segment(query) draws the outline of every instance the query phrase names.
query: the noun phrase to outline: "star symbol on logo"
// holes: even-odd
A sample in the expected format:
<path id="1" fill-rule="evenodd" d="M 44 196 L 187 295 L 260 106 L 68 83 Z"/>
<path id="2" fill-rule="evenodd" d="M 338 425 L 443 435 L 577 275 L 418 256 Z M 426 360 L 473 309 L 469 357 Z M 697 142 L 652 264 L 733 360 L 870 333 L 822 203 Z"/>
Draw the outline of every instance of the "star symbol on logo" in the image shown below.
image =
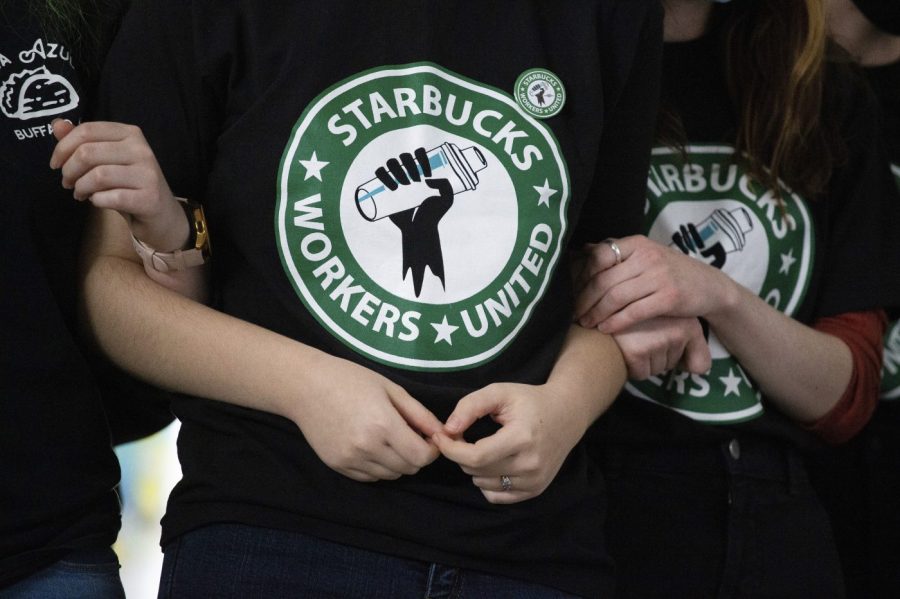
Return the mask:
<path id="1" fill-rule="evenodd" d="M 307 180 L 314 177 L 320 181 L 322 181 L 321 172 L 322 169 L 330 163 L 328 162 L 318 160 L 316 152 L 314 150 L 309 160 L 301 160 L 297 161 L 306 169 L 306 174 L 303 180 Z"/>
<path id="2" fill-rule="evenodd" d="M 452 334 L 460 327 L 448 324 L 446 315 L 445 314 L 441 323 L 430 323 L 437 333 L 434 343 L 437 343 L 441 341 L 445 341 L 450 345 L 452 345 Z"/>
<path id="3" fill-rule="evenodd" d="M 545 178 L 543 186 L 532 186 L 539 193 L 538 204 L 539 206 L 542 205 L 549 207 L 549 201 L 550 197 L 558 192 L 558 190 L 552 189 L 549 185 L 549 181 Z"/>
<path id="4" fill-rule="evenodd" d="M 797 260 L 793 255 L 793 248 L 791 248 L 787 254 L 781 254 L 782 263 L 778 273 L 788 275 L 791 267 Z"/>
<path id="5" fill-rule="evenodd" d="M 718 377 L 721 382 L 725 385 L 725 391 L 724 396 L 726 397 L 731 394 L 740 395 L 740 390 L 739 388 L 742 378 L 734 374 L 733 368 L 729 368 L 728 376 L 724 377 Z"/>

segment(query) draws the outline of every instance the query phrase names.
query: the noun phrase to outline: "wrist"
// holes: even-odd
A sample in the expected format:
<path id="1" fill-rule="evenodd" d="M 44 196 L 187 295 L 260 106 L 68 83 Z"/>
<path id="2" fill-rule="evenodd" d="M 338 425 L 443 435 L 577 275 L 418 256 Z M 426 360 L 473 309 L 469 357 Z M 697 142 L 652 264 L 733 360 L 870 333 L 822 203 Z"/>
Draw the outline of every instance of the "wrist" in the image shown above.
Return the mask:
<path id="1" fill-rule="evenodd" d="M 700 316 L 704 317 L 713 326 L 717 323 L 731 318 L 742 302 L 743 289 L 739 284 L 723 273 L 719 272 L 720 283 L 719 287 L 719 291 L 716 295 L 717 299 L 712 308 Z"/>
<path id="2" fill-rule="evenodd" d="M 192 248 L 192 229 L 190 225 L 190 216 L 187 212 L 191 207 L 187 204 L 178 200 L 173 196 L 169 196 L 171 199 L 164 202 L 165 207 L 162 213 L 149 220 L 135 216 L 131 217 L 131 230 L 134 237 L 150 247 L 160 252 L 172 252 Z"/>
<path id="3" fill-rule="evenodd" d="M 603 402 L 596 399 L 596 389 L 592 394 L 586 386 L 577 384 L 575 382 L 549 381 L 540 388 L 542 396 L 550 400 L 547 404 L 547 415 L 562 420 L 561 425 L 566 428 L 574 439 L 580 439 L 590 426 L 599 416 L 603 411 L 601 406 Z"/>
<path id="4" fill-rule="evenodd" d="M 178 271 L 205 264 L 210 255 L 209 238 L 203 209 L 201 205 L 182 198 L 176 198 L 175 208 L 181 211 L 181 217 L 175 217 L 178 224 L 173 224 L 152 238 L 157 239 L 169 239 L 169 242 L 163 241 L 163 245 L 175 245 L 179 248 L 172 251 L 161 250 L 147 242 L 138 238 L 135 223 L 132 224 L 132 245 L 144 264 L 147 272 L 156 271 L 166 273 L 172 271 Z M 157 217 L 153 222 L 158 225 L 165 221 Z M 182 241 L 170 241 L 178 238 Z M 183 232 L 187 229 L 187 235 Z"/>

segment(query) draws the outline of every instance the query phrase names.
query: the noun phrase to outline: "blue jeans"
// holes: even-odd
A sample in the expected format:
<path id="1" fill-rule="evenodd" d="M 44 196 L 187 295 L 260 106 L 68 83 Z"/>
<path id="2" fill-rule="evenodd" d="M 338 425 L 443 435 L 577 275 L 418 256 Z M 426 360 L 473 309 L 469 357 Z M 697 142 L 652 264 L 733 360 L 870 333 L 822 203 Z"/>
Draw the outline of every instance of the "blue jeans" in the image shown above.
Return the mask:
<path id="1" fill-rule="evenodd" d="M 19 582 L 12 586 L 0 591 L 0 599 L 124 599 L 125 595 L 119 575 L 119 563 L 115 552 L 110 548 L 99 550 L 75 550 L 63 559 Z"/>
<path id="2" fill-rule="evenodd" d="M 741 437 L 718 445 L 700 446 L 608 447 L 604 457 L 609 496 L 607 535 L 610 551 L 617 564 L 617 599 L 774 598 L 843 599 L 843 580 L 829 520 L 810 485 L 801 456 L 794 449 L 771 440 Z"/>
<path id="3" fill-rule="evenodd" d="M 573 595 L 535 584 L 442 565 L 400 558 L 330 542 L 302 534 L 235 524 L 217 524 L 184 534 L 166 547 L 159 594 L 160 599 L 195 598 L 236 599 L 306 597 L 319 599 L 336 598 L 373 599 L 573 599 Z"/>

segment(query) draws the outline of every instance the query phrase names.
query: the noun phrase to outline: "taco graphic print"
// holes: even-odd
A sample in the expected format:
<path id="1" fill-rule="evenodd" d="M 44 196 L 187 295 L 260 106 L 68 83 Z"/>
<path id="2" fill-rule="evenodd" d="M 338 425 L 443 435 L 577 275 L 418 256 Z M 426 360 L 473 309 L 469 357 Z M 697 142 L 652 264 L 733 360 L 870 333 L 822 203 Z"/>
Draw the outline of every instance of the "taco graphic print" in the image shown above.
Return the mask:
<path id="1" fill-rule="evenodd" d="M 407 369 L 442 371 L 471 368 L 494 358 L 515 339 L 543 295 L 561 256 L 570 186 L 566 165 L 551 130 L 522 109 L 511 95 L 456 74 L 429 62 L 374 69 L 349 78 L 322 93 L 306 108 L 293 129 L 279 168 L 275 230 L 283 268 L 300 300 L 329 332 L 359 353 L 383 363 Z"/>
<path id="2" fill-rule="evenodd" d="M 655 148 L 648 180 L 648 197 L 645 222 L 647 236 L 719 269 L 787 315 L 793 315 L 805 297 L 811 275 L 814 252 L 813 226 L 806 201 L 783 186 L 781 205 L 774 192 L 753 181 L 733 159 L 734 149 L 726 146 L 694 145 L 686 148 L 688 156 L 686 162 L 678 150 Z M 626 383 L 628 390 L 638 397 L 661 404 L 696 420 L 714 424 L 731 424 L 759 417 L 764 409 L 761 393 L 749 375 L 711 331 L 709 341 L 713 361 L 710 372 L 704 375 L 675 371 L 643 381 Z"/>

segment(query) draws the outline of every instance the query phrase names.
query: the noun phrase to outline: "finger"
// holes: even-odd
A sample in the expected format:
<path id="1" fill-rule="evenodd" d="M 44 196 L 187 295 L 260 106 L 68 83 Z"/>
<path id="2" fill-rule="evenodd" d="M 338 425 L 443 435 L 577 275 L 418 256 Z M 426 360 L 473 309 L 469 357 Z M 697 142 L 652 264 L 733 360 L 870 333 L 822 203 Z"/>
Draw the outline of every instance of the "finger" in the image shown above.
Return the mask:
<path id="1" fill-rule="evenodd" d="M 507 491 L 503 490 L 502 475 L 493 475 L 489 476 L 473 476 L 473 484 L 484 491 L 503 492 L 511 492 L 513 491 L 526 492 L 530 490 L 530 484 L 525 477 L 507 475 L 511 485 Z"/>
<path id="2" fill-rule="evenodd" d="M 701 331 L 698 335 L 692 337 L 686 345 L 682 360 L 683 369 L 694 374 L 705 374 L 711 369 L 711 355 L 709 346 Z"/>
<path id="3" fill-rule="evenodd" d="M 587 282 L 597 274 L 606 270 L 616 265 L 616 258 L 614 253 L 611 248 L 607 243 L 602 242 L 600 243 L 591 243 L 585 244 L 582 249 L 586 257 L 583 267 L 576 280 L 576 290 L 582 289 Z"/>
<path id="4" fill-rule="evenodd" d="M 524 444 L 520 441 L 514 431 L 510 431 L 510 427 L 502 427 L 497 432 L 474 443 L 454 439 L 442 433 L 436 434 L 433 439 L 439 450 L 444 456 L 465 468 L 470 475 L 498 475 L 503 473 L 499 469 L 507 467 L 507 462 L 523 449 Z"/>
<path id="5" fill-rule="evenodd" d="M 490 385 L 465 396 L 458 402 L 443 428 L 448 435 L 455 436 L 460 435 L 479 419 L 488 415 L 499 413 L 505 406 L 506 395 L 500 386 Z"/>
<path id="6" fill-rule="evenodd" d="M 654 374 L 659 374 L 677 368 L 684 354 L 685 344 L 682 342 L 677 343 L 673 342 L 668 344 L 665 354 L 665 360 L 661 370 L 655 372 Z"/>
<path id="7" fill-rule="evenodd" d="M 653 295 L 658 286 L 651 276 L 635 276 L 613 283 L 602 282 L 602 294 L 599 299 L 579 320 L 579 324 L 587 329 L 600 325 L 614 314 L 621 311 L 632 304 Z M 618 273 L 607 271 L 611 278 L 619 279 Z M 614 331 L 606 330 L 601 326 L 600 331 L 610 333 Z"/>
<path id="8" fill-rule="evenodd" d="M 397 476 L 416 474 L 422 467 L 403 457 L 392 444 L 395 440 L 389 439 L 383 446 L 370 455 L 370 461 L 374 464 L 378 465 Z M 381 478 L 388 478 L 384 476 Z"/>
<path id="9" fill-rule="evenodd" d="M 430 441 L 431 436 L 442 428 L 442 424 L 430 411 L 413 398 L 401 390 L 388 394 L 397 412 L 397 421 L 390 429 L 388 440 L 390 447 L 407 465 L 398 469 L 407 474 L 411 474 L 434 461 L 440 454 L 436 445 Z M 428 438 L 423 438 L 423 433 Z"/>
<path id="10" fill-rule="evenodd" d="M 342 468 L 340 469 L 336 469 L 337 472 L 359 482 L 374 482 L 380 479 L 362 470 L 354 468 Z"/>
<path id="11" fill-rule="evenodd" d="M 401 163 L 396 158 L 392 158 L 387 161 L 386 165 L 390 173 L 400 185 L 408 185 L 410 181 L 403 169 Z"/>
<path id="12" fill-rule="evenodd" d="M 51 126 L 53 134 L 57 141 L 61 140 L 70 132 L 74 129 L 75 125 L 70 120 L 57 118 L 51 122 Z"/>
<path id="13" fill-rule="evenodd" d="M 507 505 L 521 502 L 532 498 L 536 495 L 533 493 L 512 490 L 507 492 L 481 491 L 487 501 L 493 504 L 500 505 Z"/>
<path id="14" fill-rule="evenodd" d="M 598 330 L 604 333 L 613 335 L 645 321 L 666 314 L 666 305 L 657 294 L 652 294 L 628 304 L 626 307 L 608 317 L 597 326 Z"/>
<path id="15" fill-rule="evenodd" d="M 586 328 L 592 328 L 599 322 L 598 315 L 593 311 L 601 301 L 605 299 L 610 291 L 625 282 L 640 277 L 644 272 L 639 260 L 627 261 L 606 270 L 595 273 L 581 288 L 577 293 L 574 311 L 581 325 Z"/>
<path id="16" fill-rule="evenodd" d="M 468 475 L 474 477 L 480 477 L 497 478 L 499 481 L 499 477 L 510 472 L 518 472 L 525 471 L 519 459 L 522 453 L 514 453 L 497 460 L 477 466 L 459 464 L 462 471 Z"/>
<path id="17" fill-rule="evenodd" d="M 400 159 L 405 170 L 410 180 L 418 182 L 422 179 L 419 172 L 419 168 L 411 154 L 407 153 L 401 153 Z"/>
<path id="18" fill-rule="evenodd" d="M 424 439 L 404 423 L 400 423 L 390 431 L 387 442 L 390 453 L 384 452 L 381 463 L 399 472 L 406 474 L 413 474 L 434 461 L 439 456 L 439 451 L 436 445 Z"/>
<path id="19" fill-rule="evenodd" d="M 634 354 L 623 350 L 623 356 L 624 356 L 629 379 L 639 381 L 645 380 L 651 375 L 650 370 L 650 363 L 646 356 L 642 354 Z"/>
<path id="20" fill-rule="evenodd" d="M 92 169 L 100 165 L 127 165 L 133 163 L 132 158 L 120 142 L 107 142 L 88 142 L 81 144 L 63 165 L 61 173 L 63 187 L 69 189 L 73 187 L 75 182 Z"/>
<path id="21" fill-rule="evenodd" d="M 400 389 L 389 393 L 389 397 L 394 407 L 408 425 L 426 437 L 430 437 L 443 429 L 443 424 L 434 414 L 418 401 L 403 390 Z"/>
<path id="22" fill-rule="evenodd" d="M 401 477 L 403 474 L 387 467 L 380 463 L 375 461 L 367 461 L 356 467 L 346 469 L 358 475 L 370 478 L 368 482 L 378 480 L 395 480 Z"/>
<path id="23" fill-rule="evenodd" d="M 77 198 L 86 198 L 98 192 L 112 190 L 126 190 L 134 192 L 130 197 L 140 195 L 145 197 L 145 193 L 137 194 L 138 190 L 144 192 L 150 183 L 151 173 L 133 165 L 100 165 L 92 169 L 76 181 L 74 187 L 74 193 Z M 137 197 L 132 197 L 137 200 L 136 205 L 127 207 L 133 212 L 139 213 L 154 206 L 143 206 L 141 201 Z"/>
<path id="24" fill-rule="evenodd" d="M 120 141 L 130 136 L 143 139 L 143 135 L 137 127 L 120 123 L 102 122 L 90 122 L 80 124 L 67 133 L 65 137 L 58 142 L 51 156 L 50 167 L 55 169 L 60 167 L 68 160 L 78 147 L 84 143 L 100 141 Z"/>
<path id="25" fill-rule="evenodd" d="M 653 376 L 667 371 L 668 351 L 663 349 L 659 349 L 650 353 L 650 375 Z"/>
<path id="26" fill-rule="evenodd" d="M 424 148 L 420 147 L 415 150 L 414 154 L 415 158 L 418 163 L 424 177 L 431 177 L 431 166 L 430 161 Z"/>

